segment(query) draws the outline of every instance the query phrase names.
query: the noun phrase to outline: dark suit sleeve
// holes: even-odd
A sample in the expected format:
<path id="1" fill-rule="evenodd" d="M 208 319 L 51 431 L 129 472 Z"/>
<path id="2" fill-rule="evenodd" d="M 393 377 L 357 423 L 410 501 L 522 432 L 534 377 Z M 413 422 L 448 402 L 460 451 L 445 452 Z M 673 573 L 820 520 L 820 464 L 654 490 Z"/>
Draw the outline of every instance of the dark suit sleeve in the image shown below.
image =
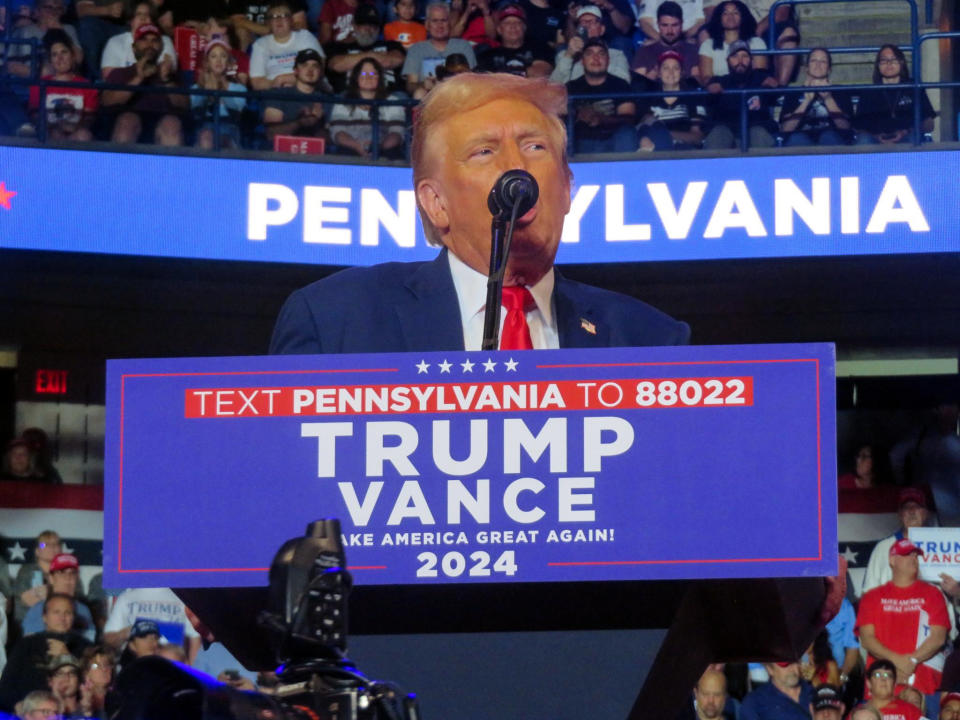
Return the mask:
<path id="1" fill-rule="evenodd" d="M 677 321 L 677 332 L 675 341 L 671 344 L 678 345 L 689 345 L 690 341 L 691 333 L 689 325 L 685 322 Z"/>
<path id="2" fill-rule="evenodd" d="M 295 291 L 286 301 L 281 309 L 274 328 L 269 349 L 269 354 L 323 354 L 316 319 L 301 291 Z"/>

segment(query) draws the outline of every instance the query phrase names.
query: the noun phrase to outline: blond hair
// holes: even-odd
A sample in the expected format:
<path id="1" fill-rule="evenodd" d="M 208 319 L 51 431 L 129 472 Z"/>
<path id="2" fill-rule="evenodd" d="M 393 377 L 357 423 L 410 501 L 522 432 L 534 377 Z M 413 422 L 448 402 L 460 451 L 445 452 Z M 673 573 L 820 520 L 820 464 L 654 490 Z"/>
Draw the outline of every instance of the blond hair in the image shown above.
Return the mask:
<path id="1" fill-rule="evenodd" d="M 505 73 L 460 73 L 438 84 L 429 92 L 417 109 L 414 119 L 411 152 L 414 188 L 425 177 L 430 133 L 440 124 L 457 115 L 468 112 L 500 99 L 513 99 L 525 101 L 537 107 L 547 119 L 550 131 L 562 153 L 562 161 L 568 172 L 566 151 L 567 141 L 566 127 L 560 117 L 567 111 L 567 92 L 563 85 L 551 83 L 545 78 L 532 79 Z M 439 235 L 421 206 L 420 213 L 427 239 L 430 244 L 440 245 Z"/>

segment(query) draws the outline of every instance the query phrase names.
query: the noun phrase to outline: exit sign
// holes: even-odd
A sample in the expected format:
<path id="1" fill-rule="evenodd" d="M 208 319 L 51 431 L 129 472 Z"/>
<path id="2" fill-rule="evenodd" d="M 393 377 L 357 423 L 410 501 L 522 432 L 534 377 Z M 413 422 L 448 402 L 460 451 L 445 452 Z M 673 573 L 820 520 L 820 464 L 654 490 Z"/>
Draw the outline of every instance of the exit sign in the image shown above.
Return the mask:
<path id="1" fill-rule="evenodd" d="M 35 373 L 35 378 L 34 389 L 37 394 L 54 395 L 66 395 L 68 386 L 68 370 L 41 369 L 37 369 Z"/>

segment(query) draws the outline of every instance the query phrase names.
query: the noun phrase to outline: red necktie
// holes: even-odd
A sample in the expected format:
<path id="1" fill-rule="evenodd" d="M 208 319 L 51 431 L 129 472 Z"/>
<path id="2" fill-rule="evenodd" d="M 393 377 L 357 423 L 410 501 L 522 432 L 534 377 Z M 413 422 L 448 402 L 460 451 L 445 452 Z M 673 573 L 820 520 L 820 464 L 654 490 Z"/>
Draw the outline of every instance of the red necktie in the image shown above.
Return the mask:
<path id="1" fill-rule="evenodd" d="M 525 287 L 510 286 L 502 288 L 502 304 L 508 310 L 503 323 L 500 346 L 500 350 L 510 350 L 533 349 L 533 345 L 528 325 L 526 319 L 526 312 L 535 308 L 535 302 L 529 291 Z"/>

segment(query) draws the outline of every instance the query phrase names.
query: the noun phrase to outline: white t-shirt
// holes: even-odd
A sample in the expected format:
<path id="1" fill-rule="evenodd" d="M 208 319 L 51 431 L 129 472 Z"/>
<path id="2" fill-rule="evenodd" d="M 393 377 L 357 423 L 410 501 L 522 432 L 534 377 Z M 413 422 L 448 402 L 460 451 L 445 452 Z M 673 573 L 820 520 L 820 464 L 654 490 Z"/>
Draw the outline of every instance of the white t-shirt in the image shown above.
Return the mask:
<path id="1" fill-rule="evenodd" d="M 168 588 L 140 588 L 126 590 L 117 599 L 104 627 L 104 632 L 116 632 L 132 625 L 139 619 L 148 619 L 157 622 L 162 636 L 169 642 L 181 645 L 184 637 L 200 637 L 187 619 L 184 609 L 184 603 Z"/>
<path id="2" fill-rule="evenodd" d="M 681 8 L 683 16 L 683 22 L 682 27 L 683 31 L 689 30 L 696 22 L 704 17 L 703 4 L 703 0 L 676 0 Z M 649 19 L 656 28 L 657 11 L 663 0 L 648 0 L 644 5 L 639 17 Z"/>
<path id="3" fill-rule="evenodd" d="M 104 47 L 101 59 L 101 68 L 123 68 L 133 66 L 136 62 L 133 50 L 133 35 L 130 30 L 110 38 Z M 169 56 L 173 63 L 173 67 L 177 68 L 177 56 L 171 39 L 164 35 L 162 39 L 163 49 L 161 57 Z"/>
<path id="4" fill-rule="evenodd" d="M 315 49 L 322 57 L 326 57 L 316 37 L 307 30 L 295 30 L 284 44 L 275 40 L 272 34 L 261 37 L 254 42 L 251 49 L 250 72 L 250 77 L 264 77 L 268 80 L 272 80 L 278 76 L 293 72 L 295 58 L 298 52 L 305 49 Z"/>
<path id="5" fill-rule="evenodd" d="M 713 48 L 713 39 L 709 38 L 701 44 L 699 50 L 699 55 L 704 56 L 711 57 L 713 61 L 713 75 L 718 77 L 729 74 L 729 67 L 727 63 L 727 52 L 730 45 L 724 42 L 722 48 L 718 49 Z M 758 37 L 752 37 L 749 42 L 751 50 L 766 50 L 766 43 Z M 704 78 L 705 83 L 710 78 Z"/>

